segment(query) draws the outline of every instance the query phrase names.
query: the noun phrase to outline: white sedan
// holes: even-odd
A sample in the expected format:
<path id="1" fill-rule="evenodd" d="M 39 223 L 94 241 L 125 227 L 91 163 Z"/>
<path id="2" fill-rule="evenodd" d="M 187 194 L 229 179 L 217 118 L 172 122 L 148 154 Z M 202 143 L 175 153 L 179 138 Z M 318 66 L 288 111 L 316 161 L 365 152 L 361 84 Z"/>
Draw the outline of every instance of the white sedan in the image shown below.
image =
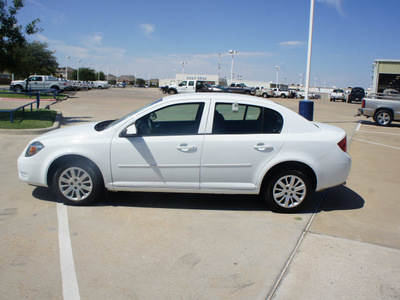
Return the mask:
<path id="1" fill-rule="evenodd" d="M 51 187 L 63 202 L 74 205 L 85 205 L 103 196 L 106 189 L 110 191 L 132 191 L 237 194 L 262 194 L 273 211 L 290 212 L 300 209 L 310 197 L 313 192 L 344 184 L 350 172 L 351 159 L 346 150 L 346 135 L 343 130 L 333 126 L 309 121 L 292 111 L 272 101 L 244 95 L 213 93 L 197 93 L 168 96 L 117 120 L 66 127 L 40 136 L 30 142 L 18 159 L 19 178 L 31 185 Z"/>

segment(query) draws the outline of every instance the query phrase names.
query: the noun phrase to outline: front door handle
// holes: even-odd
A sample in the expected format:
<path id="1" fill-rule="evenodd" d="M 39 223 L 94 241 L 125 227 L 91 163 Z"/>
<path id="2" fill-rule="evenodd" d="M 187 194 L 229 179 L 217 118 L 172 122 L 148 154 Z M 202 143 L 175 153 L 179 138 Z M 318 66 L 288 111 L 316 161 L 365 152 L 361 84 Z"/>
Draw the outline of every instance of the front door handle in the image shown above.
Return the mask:
<path id="1" fill-rule="evenodd" d="M 261 151 L 271 151 L 273 150 L 273 146 L 269 145 L 265 145 L 264 143 L 258 143 L 258 144 L 254 146 L 253 145 L 254 149 Z"/>

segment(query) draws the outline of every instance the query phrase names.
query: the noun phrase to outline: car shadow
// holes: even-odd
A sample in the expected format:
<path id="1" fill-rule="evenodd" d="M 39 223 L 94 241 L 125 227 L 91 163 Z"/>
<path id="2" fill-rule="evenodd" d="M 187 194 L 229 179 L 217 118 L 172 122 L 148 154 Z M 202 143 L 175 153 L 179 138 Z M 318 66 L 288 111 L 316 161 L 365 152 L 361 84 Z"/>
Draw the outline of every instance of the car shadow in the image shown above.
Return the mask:
<path id="1" fill-rule="evenodd" d="M 363 120 L 361 122 L 362 125 L 365 125 L 377 127 L 385 127 L 383 126 L 378 126 L 375 122 L 371 121 Z M 391 126 L 385 126 L 388 127 L 400 128 L 400 124 L 397 124 L 393 123 L 391 124 L 389 125 Z"/>
<path id="2" fill-rule="evenodd" d="M 203 194 L 181 193 L 132 192 L 108 192 L 107 196 L 92 205 L 93 206 L 133 207 L 175 209 L 202 210 L 254 211 L 269 211 L 270 209 L 262 196 L 253 195 Z M 350 189 L 344 186 L 340 186 L 324 191 L 314 193 L 311 199 L 301 210 L 295 213 L 305 213 L 303 214 L 318 213 L 324 211 L 361 209 L 364 205 L 364 200 L 356 193 Z M 59 203 L 59 202 L 50 188 L 38 187 L 33 192 L 33 197 L 40 200 Z"/>
<path id="3" fill-rule="evenodd" d="M 82 117 L 62 117 L 61 124 L 61 125 L 66 126 L 71 125 L 88 122 L 92 122 L 94 121 L 92 117 L 88 116 L 84 116 Z"/>

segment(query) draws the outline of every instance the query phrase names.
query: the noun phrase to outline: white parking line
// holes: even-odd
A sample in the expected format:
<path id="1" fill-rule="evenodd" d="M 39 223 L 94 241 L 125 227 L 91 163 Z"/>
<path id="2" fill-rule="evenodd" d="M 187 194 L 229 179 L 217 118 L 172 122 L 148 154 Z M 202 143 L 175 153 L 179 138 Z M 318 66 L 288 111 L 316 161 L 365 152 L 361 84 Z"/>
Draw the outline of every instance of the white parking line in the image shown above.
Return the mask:
<path id="1" fill-rule="evenodd" d="M 63 300 L 79 300 L 80 298 L 79 289 L 76 276 L 73 257 L 69 228 L 67 207 L 63 204 L 57 202 L 57 213 L 58 221 L 59 239 L 60 259 L 62 280 Z"/>
<path id="2" fill-rule="evenodd" d="M 352 139 L 355 140 L 360 141 L 372 144 L 386 147 L 398 150 L 400 150 L 400 148 L 398 147 L 387 145 L 379 143 L 377 143 L 361 139 L 355 138 Z"/>
<path id="3" fill-rule="evenodd" d="M 393 133 L 383 132 L 379 132 L 371 131 L 363 130 L 359 132 L 365 133 L 363 132 L 368 133 L 372 133 L 382 135 L 393 135 L 400 136 L 400 134 L 398 133 Z"/>

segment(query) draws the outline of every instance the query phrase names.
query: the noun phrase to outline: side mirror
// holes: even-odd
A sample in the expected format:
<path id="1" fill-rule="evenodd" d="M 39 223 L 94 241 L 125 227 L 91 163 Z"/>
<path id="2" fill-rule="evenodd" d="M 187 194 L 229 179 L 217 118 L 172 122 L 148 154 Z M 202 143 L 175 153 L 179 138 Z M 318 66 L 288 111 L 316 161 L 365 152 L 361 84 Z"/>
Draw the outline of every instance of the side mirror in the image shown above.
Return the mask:
<path id="1" fill-rule="evenodd" d="M 138 136 L 137 129 L 135 125 L 136 124 L 133 124 L 123 130 L 120 134 L 120 137 L 134 137 Z"/>

